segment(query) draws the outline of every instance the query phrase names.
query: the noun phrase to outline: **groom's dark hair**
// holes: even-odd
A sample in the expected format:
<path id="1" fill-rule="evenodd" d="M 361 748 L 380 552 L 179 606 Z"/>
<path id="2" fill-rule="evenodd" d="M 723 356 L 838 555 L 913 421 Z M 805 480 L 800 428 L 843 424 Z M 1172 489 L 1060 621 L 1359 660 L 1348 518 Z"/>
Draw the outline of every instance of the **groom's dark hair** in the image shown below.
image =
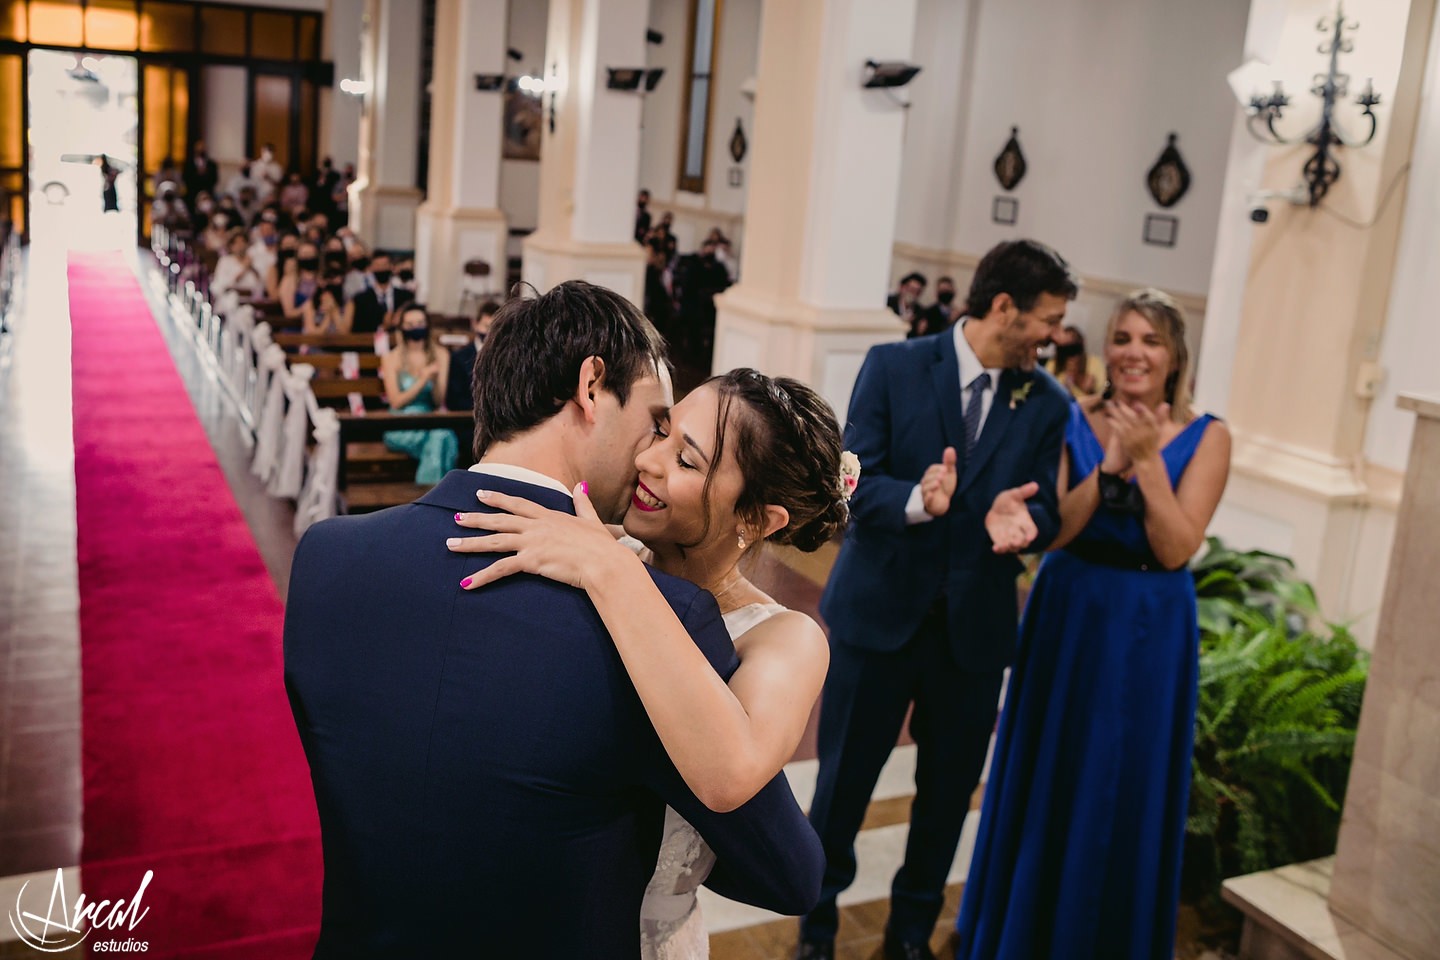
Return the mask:
<path id="1" fill-rule="evenodd" d="M 563 282 L 542 295 L 512 297 L 495 313 L 493 326 L 474 366 L 474 451 L 478 461 L 491 444 L 511 440 L 555 416 L 572 399 L 582 363 L 590 356 L 599 357 L 605 364 L 603 386 L 624 406 L 635 381 L 663 366 L 669 369 L 664 340 L 648 319 L 629 301 L 614 291 L 578 280 Z"/>

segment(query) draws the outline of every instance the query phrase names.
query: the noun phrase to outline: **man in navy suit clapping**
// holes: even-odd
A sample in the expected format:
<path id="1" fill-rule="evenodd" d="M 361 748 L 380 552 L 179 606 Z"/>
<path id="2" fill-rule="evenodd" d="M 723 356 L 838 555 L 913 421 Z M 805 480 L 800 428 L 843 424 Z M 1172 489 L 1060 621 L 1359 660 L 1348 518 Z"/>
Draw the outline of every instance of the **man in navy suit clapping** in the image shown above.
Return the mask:
<path id="1" fill-rule="evenodd" d="M 859 457 L 863 468 L 851 504 L 853 519 L 820 603 L 833 647 L 819 724 L 819 772 L 811 816 L 828 857 L 820 904 L 801 924 L 800 958 L 831 958 L 838 921 L 835 898 L 856 876 L 854 841 L 881 770 L 913 702 L 910 732 L 917 745 L 916 789 L 904 863 L 894 880 L 883 949 L 886 960 L 925 960 L 964 820 L 985 756 L 1004 670 L 1013 657 L 1017 630 L 1016 551 L 1043 548 L 1059 530 L 1057 475 L 1070 395 L 1036 365 L 1036 351 L 1056 331 L 1079 287 L 1064 260 L 1044 244 L 1022 240 L 999 244 L 978 263 L 961 322 L 941 333 L 872 348 L 861 369 L 850 402 L 844 444 Z"/>

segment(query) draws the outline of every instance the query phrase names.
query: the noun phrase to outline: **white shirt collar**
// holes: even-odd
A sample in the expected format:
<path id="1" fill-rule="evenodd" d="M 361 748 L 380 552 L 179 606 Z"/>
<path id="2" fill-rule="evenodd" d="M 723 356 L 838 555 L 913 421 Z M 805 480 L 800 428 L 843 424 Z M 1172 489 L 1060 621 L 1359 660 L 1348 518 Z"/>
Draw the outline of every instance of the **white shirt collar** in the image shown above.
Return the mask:
<path id="1" fill-rule="evenodd" d="M 952 328 L 955 347 L 959 363 L 959 379 L 962 392 L 969 388 L 970 383 L 982 372 L 989 372 L 991 379 L 990 390 L 998 389 L 1000 377 L 1003 371 L 1001 368 L 985 368 L 963 334 L 963 327 L 970 318 L 962 317 Z"/>
<path id="2" fill-rule="evenodd" d="M 571 497 L 573 493 L 557 480 L 541 473 L 517 465 L 488 462 L 482 462 L 471 466 L 468 471 L 516 481 L 553 490 Z"/>

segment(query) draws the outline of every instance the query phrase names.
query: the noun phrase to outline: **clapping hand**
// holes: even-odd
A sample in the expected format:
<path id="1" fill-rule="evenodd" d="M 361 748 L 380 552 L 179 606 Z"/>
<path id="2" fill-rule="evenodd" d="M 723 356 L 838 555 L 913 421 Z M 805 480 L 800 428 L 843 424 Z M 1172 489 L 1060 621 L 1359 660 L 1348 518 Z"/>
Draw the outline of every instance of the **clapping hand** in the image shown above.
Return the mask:
<path id="1" fill-rule="evenodd" d="M 1131 405 L 1112 403 L 1106 407 L 1106 415 L 1110 422 L 1113 433 L 1118 439 L 1121 451 L 1133 466 L 1156 456 L 1160 448 L 1161 426 L 1169 416 L 1170 406 L 1162 403 L 1159 408 L 1153 411 L 1141 404 Z"/>
<path id="2" fill-rule="evenodd" d="M 590 585 L 587 579 L 615 565 L 617 552 L 628 553 L 599 518 L 589 498 L 585 483 L 574 489 L 575 515 L 549 509 L 526 499 L 488 490 L 478 491 L 477 498 L 501 512 L 456 513 L 455 522 L 462 527 L 493 531 L 485 536 L 447 539 L 447 547 L 454 553 L 512 553 L 462 581 L 461 587 L 472 590 L 516 573 L 530 573 L 585 590 Z"/>
<path id="3" fill-rule="evenodd" d="M 920 483 L 923 504 L 925 511 L 933 517 L 943 516 L 948 512 L 952 498 L 957 488 L 958 478 L 956 467 L 957 457 L 954 447 L 947 447 L 943 452 L 941 462 L 930 466 L 925 472 Z"/>
<path id="4" fill-rule="evenodd" d="M 1039 491 L 1039 484 L 1033 481 L 1018 487 L 1005 490 L 997 495 L 985 519 L 986 530 L 992 541 L 994 552 L 999 554 L 1020 552 L 1032 543 L 1038 534 L 1038 529 L 1025 502 Z"/>

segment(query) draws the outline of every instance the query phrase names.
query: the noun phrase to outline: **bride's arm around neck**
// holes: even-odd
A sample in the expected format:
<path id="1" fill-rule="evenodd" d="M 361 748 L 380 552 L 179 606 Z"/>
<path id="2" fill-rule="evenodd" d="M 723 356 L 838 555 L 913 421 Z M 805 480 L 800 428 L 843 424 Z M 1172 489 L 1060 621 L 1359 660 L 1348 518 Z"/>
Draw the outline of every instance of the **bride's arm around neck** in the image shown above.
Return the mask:
<path id="1" fill-rule="evenodd" d="M 607 627 L 661 742 L 692 792 L 710 809 L 727 813 L 749 800 L 785 766 L 799 745 L 828 668 L 828 644 L 818 623 L 802 613 L 787 611 L 768 618 L 736 639 L 740 665 L 728 684 L 712 669 L 641 564 L 616 564 L 586 583 L 586 589 Z"/>

